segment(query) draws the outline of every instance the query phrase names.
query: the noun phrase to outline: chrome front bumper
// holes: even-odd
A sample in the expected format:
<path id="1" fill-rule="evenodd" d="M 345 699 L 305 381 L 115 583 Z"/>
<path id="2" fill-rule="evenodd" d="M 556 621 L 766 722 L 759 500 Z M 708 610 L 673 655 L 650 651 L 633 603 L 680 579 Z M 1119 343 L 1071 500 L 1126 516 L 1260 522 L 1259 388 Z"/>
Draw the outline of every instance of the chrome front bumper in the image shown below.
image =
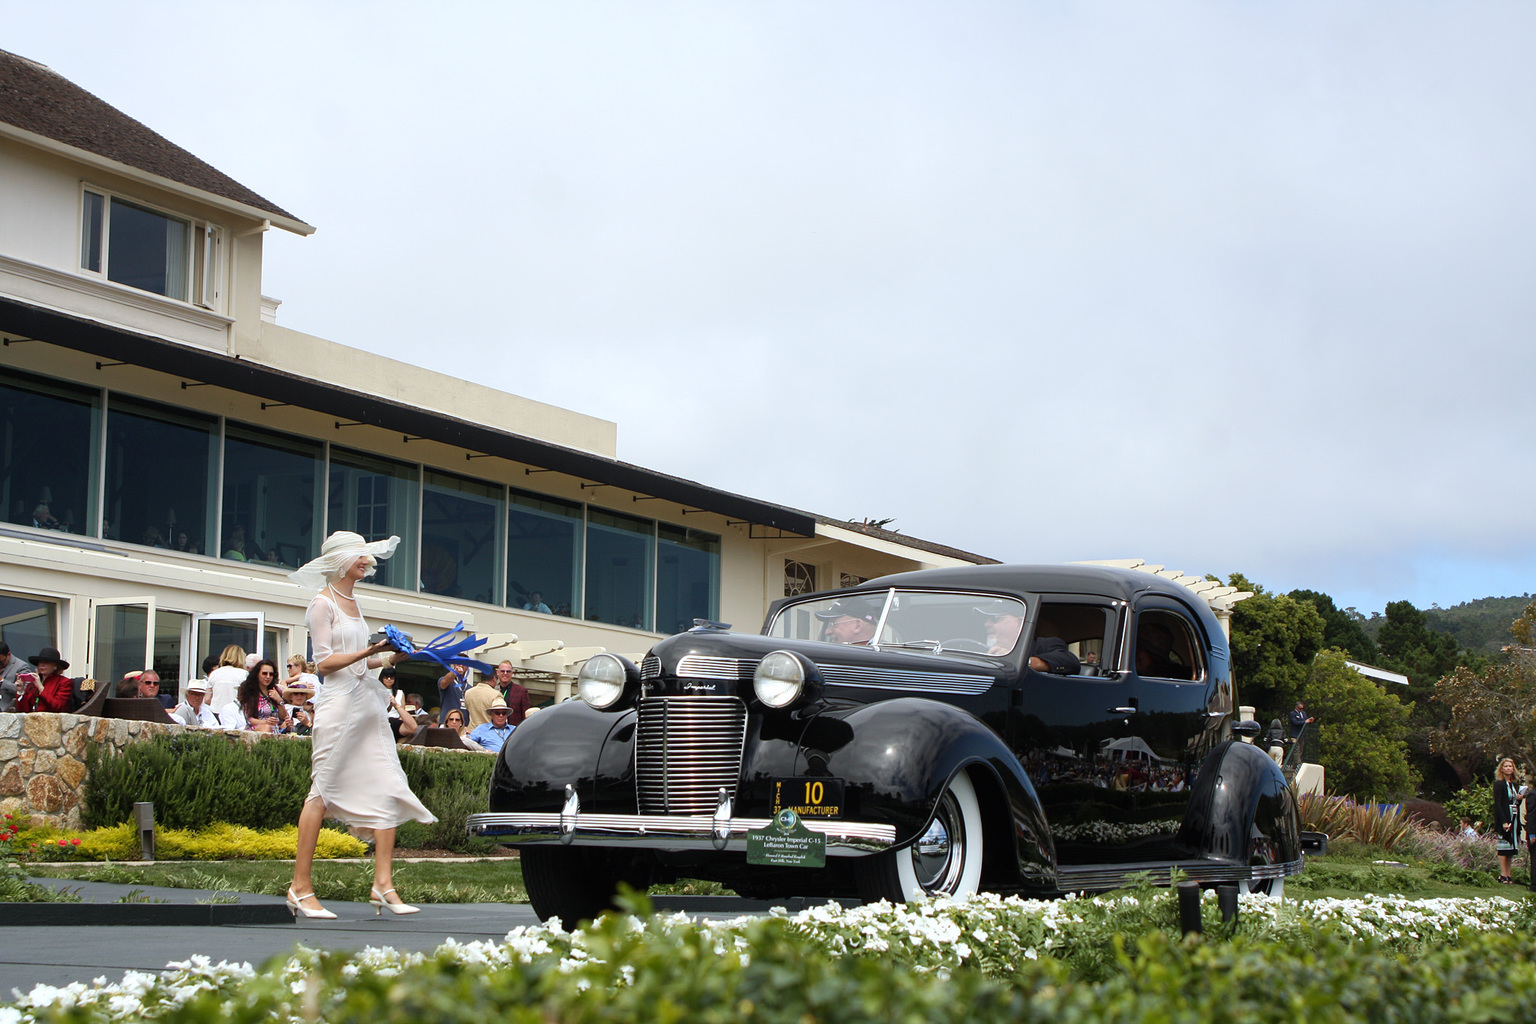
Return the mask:
<path id="1" fill-rule="evenodd" d="M 488 812 L 469 815 L 467 829 L 469 836 L 491 838 L 510 845 L 545 844 L 630 847 L 677 851 L 705 850 L 746 851 L 748 833 L 768 827 L 772 819 L 734 817 L 730 799 L 722 792 L 714 815 L 649 815 L 582 813 L 574 790 L 567 785 L 564 806 L 560 812 Z M 896 843 L 896 830 L 894 825 L 843 821 L 820 821 L 801 819 L 807 829 L 825 835 L 827 856 L 861 856 L 883 851 Z"/>

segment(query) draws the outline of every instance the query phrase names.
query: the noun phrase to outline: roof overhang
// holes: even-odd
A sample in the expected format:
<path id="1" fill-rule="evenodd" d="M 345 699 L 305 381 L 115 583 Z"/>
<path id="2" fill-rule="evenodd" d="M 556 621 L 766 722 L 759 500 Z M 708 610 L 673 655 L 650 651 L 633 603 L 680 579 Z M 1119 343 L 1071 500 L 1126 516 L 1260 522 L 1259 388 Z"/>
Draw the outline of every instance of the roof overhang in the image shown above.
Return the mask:
<path id="1" fill-rule="evenodd" d="M 597 484 L 604 484 L 798 536 L 811 537 L 816 533 L 816 518 L 804 512 L 746 497 L 608 458 L 333 385 L 235 357 L 132 332 L 0 296 L 0 331 L 273 401 L 296 405 L 354 422 L 435 441 L 525 465 L 554 471 Z"/>
<path id="2" fill-rule="evenodd" d="M 1198 575 L 1189 575 L 1175 569 L 1168 569 L 1162 565 L 1150 564 L 1141 559 L 1085 560 L 1075 564 L 1094 565 L 1131 569 L 1159 576 L 1181 585 L 1206 602 L 1218 616 L 1229 615 L 1236 604 L 1253 596 L 1253 592 L 1242 591 Z"/>
<path id="3" fill-rule="evenodd" d="M 209 191 L 185 184 L 0 121 L 0 138 L 10 138 L 32 147 L 64 157 L 70 160 L 145 184 L 257 222 L 266 223 L 300 235 L 309 235 L 315 232 L 315 227 L 295 218 L 222 196 Z"/>

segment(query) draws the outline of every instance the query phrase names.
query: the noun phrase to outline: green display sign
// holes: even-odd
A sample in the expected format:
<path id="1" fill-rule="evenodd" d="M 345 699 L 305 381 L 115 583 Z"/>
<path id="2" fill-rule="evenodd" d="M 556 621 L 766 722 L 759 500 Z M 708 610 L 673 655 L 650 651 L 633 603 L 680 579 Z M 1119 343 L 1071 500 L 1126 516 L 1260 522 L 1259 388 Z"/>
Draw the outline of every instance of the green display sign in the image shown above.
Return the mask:
<path id="1" fill-rule="evenodd" d="M 802 867 L 824 867 L 826 858 L 826 840 L 823 834 L 808 829 L 794 810 L 787 808 L 778 812 L 765 828 L 749 832 L 747 838 L 747 862 L 751 864 Z"/>

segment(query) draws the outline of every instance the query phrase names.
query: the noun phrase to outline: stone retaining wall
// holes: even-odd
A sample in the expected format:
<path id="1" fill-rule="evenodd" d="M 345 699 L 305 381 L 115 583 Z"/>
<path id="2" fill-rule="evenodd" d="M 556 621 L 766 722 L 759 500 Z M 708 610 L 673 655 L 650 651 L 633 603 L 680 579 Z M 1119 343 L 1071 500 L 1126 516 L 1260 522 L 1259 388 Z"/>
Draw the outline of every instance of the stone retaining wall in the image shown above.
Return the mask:
<path id="1" fill-rule="evenodd" d="M 0 714 L 0 813 L 21 813 L 31 816 L 35 823 L 75 830 L 81 826 L 80 806 L 87 777 L 86 752 L 92 745 L 110 747 L 115 754 L 141 739 L 187 731 L 187 726 L 40 712 L 27 714 Z M 234 742 L 254 742 L 260 739 L 287 739 L 255 733 L 223 732 Z"/>

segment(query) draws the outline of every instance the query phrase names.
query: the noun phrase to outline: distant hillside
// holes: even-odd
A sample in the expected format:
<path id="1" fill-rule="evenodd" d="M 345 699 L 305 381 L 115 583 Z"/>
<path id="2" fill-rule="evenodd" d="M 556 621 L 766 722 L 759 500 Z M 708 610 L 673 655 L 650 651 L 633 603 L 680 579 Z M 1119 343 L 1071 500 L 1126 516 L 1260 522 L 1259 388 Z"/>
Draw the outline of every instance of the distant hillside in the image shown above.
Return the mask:
<path id="1" fill-rule="evenodd" d="M 1509 626 L 1533 600 L 1531 594 L 1511 597 L 1491 597 L 1467 602 L 1448 608 L 1431 608 L 1425 610 L 1427 626 L 1431 629 L 1448 632 L 1455 636 L 1460 647 L 1481 653 L 1497 653 L 1510 641 Z"/>

